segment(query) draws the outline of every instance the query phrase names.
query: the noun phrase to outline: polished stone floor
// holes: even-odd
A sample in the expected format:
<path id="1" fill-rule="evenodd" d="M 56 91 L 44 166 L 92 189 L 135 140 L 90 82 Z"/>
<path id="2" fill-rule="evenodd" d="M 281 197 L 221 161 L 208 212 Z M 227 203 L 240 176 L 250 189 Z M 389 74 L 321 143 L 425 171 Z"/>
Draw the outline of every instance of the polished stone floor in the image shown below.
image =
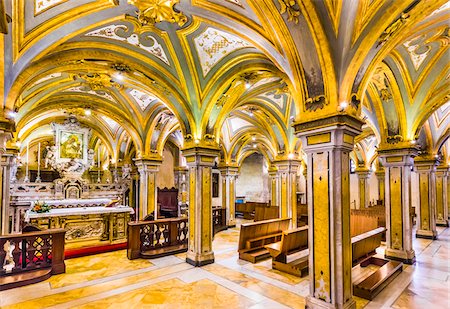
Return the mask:
<path id="1" fill-rule="evenodd" d="M 309 292 L 309 285 L 306 278 L 300 278 L 272 270 L 270 260 L 254 264 L 239 260 L 236 250 L 239 232 L 237 228 L 218 233 L 213 241 L 216 263 L 200 268 L 195 268 L 184 262 L 185 253 L 151 260 L 139 260 L 128 261 L 125 250 L 88 257 L 66 260 L 67 273 L 55 276 L 44 282 L 7 291 L 0 292 L 0 308 L 7 308 L 200 308 L 304 308 L 305 298 Z M 450 308 L 450 229 L 438 228 L 439 240 L 434 241 L 419 239 L 413 240 L 418 262 L 414 265 L 404 267 L 404 271 L 382 292 L 371 302 L 355 297 L 358 308 L 424 308 L 428 309 L 441 308 Z M 372 270 L 356 267 L 352 270 L 354 278 Z M 379 248 L 379 254 L 383 254 L 383 248 Z"/>

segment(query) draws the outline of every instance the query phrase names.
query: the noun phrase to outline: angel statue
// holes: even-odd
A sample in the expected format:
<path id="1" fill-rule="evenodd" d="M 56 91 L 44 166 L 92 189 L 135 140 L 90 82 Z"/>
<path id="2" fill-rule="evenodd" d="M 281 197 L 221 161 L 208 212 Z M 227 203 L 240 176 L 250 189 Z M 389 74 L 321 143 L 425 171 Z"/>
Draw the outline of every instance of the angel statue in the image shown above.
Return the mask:
<path id="1" fill-rule="evenodd" d="M 130 179 L 131 168 L 130 164 L 124 164 L 122 167 L 122 179 Z"/>
<path id="2" fill-rule="evenodd" d="M 52 165 L 56 158 L 56 150 L 57 152 L 56 146 L 46 146 L 46 153 L 44 161 L 44 164 L 45 168 L 48 168 L 49 164 Z"/>

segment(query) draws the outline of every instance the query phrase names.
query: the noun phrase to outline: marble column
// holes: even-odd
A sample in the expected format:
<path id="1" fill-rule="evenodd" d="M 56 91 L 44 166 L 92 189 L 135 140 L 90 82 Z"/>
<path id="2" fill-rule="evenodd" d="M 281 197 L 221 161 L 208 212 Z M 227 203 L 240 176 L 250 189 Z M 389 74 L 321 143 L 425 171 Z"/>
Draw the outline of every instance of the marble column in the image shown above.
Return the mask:
<path id="1" fill-rule="evenodd" d="M 377 178 L 378 184 L 378 200 L 382 201 L 382 202 L 384 206 L 385 194 L 385 172 L 384 168 L 380 167 L 379 167 L 375 174 Z"/>
<path id="2" fill-rule="evenodd" d="M 448 227 L 448 216 L 447 199 L 449 198 L 447 188 L 448 184 L 447 183 L 447 179 L 449 171 L 449 166 L 439 165 L 436 170 L 436 225 Z"/>
<path id="3" fill-rule="evenodd" d="M 360 120 L 347 115 L 337 115 L 311 122 L 295 124 L 296 135 L 301 138 L 303 147 L 308 159 L 307 166 L 309 233 L 309 266 L 310 294 L 306 300 L 306 307 L 311 308 L 355 308 L 356 304 L 352 297 L 352 252 L 350 230 L 350 153 L 353 149 L 355 136 L 360 134 L 362 124 Z"/>
<path id="4" fill-rule="evenodd" d="M 367 208 L 369 205 L 369 188 L 368 181 L 370 174 L 370 170 L 364 167 L 363 168 L 359 167 L 355 170 L 355 172 L 358 177 L 359 202 L 359 208 L 362 209 Z"/>
<path id="5" fill-rule="evenodd" d="M 186 262 L 195 266 L 202 266 L 214 262 L 214 254 L 212 250 L 212 238 L 213 234 L 212 219 L 212 168 L 215 162 L 215 158 L 219 155 L 219 150 L 215 148 L 200 147 L 183 148 L 182 152 L 185 157 L 189 171 L 189 235 L 188 248 Z"/>
<path id="6" fill-rule="evenodd" d="M 271 206 L 276 206 L 280 207 L 280 200 L 278 195 L 279 193 L 279 180 L 278 171 L 276 167 L 272 165 L 271 165 L 268 170 L 269 177 L 270 181 L 271 204 Z"/>
<path id="7" fill-rule="evenodd" d="M 226 207 L 226 224 L 230 227 L 236 226 L 235 215 L 235 199 L 236 185 L 236 181 L 238 174 L 238 166 L 229 166 L 218 166 L 221 173 L 222 179 L 222 207 Z"/>
<path id="8" fill-rule="evenodd" d="M 436 166 L 439 162 L 434 159 L 419 157 L 415 157 L 415 172 L 417 172 L 419 181 L 419 207 L 417 225 L 416 237 L 423 238 L 436 239 L 437 234 L 436 227 Z"/>
<path id="9" fill-rule="evenodd" d="M 277 175 L 279 183 L 278 188 L 278 192 L 280 212 L 280 218 L 291 218 L 291 227 L 296 229 L 297 225 L 297 199 L 296 195 L 297 189 L 297 173 L 301 162 L 297 160 L 277 160 L 272 162 L 272 165 L 277 168 Z"/>
<path id="10" fill-rule="evenodd" d="M 386 148 L 379 148 L 378 153 L 383 162 L 385 170 L 385 195 L 386 217 L 386 226 L 387 230 L 386 237 L 386 246 L 385 257 L 398 260 L 408 264 L 413 264 L 415 261 L 415 253 L 412 246 L 412 232 L 411 207 L 411 169 L 414 163 L 413 158 L 418 155 L 418 150 L 414 147 L 406 146 L 403 148 L 399 147 L 395 148 L 390 145 L 386 145 Z"/>
<path id="11" fill-rule="evenodd" d="M 157 190 L 156 179 L 159 168 L 161 164 L 161 158 L 149 157 L 145 158 L 145 157 L 134 160 L 136 165 L 140 176 L 139 195 L 139 205 L 136 218 L 140 220 L 144 219 L 147 215 L 154 214 L 154 219 L 156 220 L 158 215 L 157 212 Z"/>

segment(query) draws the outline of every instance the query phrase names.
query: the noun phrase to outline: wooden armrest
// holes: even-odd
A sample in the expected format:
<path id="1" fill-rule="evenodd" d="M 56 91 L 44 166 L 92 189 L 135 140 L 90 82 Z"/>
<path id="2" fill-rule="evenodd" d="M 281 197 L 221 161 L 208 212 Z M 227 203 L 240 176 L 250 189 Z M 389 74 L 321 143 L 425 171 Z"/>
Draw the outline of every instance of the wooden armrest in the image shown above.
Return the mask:
<path id="1" fill-rule="evenodd" d="M 269 252 L 272 257 L 276 257 L 281 254 L 281 250 L 282 242 L 280 241 L 278 242 L 269 244 L 264 246 Z"/>

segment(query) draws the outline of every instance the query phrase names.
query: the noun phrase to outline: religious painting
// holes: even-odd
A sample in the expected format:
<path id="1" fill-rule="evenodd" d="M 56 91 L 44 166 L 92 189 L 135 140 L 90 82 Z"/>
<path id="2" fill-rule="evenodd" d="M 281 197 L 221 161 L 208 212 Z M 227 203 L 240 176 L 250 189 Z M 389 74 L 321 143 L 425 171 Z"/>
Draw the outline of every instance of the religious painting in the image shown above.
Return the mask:
<path id="1" fill-rule="evenodd" d="M 66 131 L 60 130 L 60 135 L 59 142 L 60 158 L 67 159 L 83 159 L 83 133 L 77 132 Z"/>

